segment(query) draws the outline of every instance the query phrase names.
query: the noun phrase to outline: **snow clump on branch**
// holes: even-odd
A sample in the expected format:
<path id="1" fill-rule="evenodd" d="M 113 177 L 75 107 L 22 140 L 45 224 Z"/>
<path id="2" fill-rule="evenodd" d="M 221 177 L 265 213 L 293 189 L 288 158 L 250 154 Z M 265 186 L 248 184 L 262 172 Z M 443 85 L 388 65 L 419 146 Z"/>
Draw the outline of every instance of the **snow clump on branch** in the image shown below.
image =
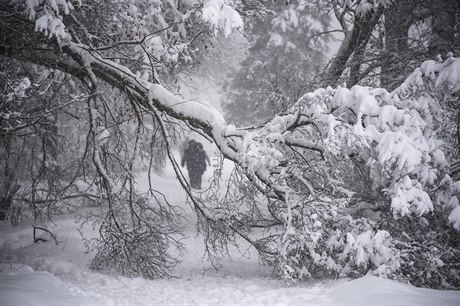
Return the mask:
<path id="1" fill-rule="evenodd" d="M 70 11 L 75 9 L 71 2 L 72 1 L 60 0 L 50 0 L 44 1 L 26 0 L 26 13 L 31 20 L 35 20 L 35 31 L 43 32 L 50 38 L 54 36 L 59 42 L 61 39 L 65 39 L 69 37 L 64 24 L 62 21 L 62 13 L 66 15 L 70 14 Z M 79 1 L 79 5 L 81 5 L 81 1 Z M 38 18 L 36 17 L 38 12 Z"/>

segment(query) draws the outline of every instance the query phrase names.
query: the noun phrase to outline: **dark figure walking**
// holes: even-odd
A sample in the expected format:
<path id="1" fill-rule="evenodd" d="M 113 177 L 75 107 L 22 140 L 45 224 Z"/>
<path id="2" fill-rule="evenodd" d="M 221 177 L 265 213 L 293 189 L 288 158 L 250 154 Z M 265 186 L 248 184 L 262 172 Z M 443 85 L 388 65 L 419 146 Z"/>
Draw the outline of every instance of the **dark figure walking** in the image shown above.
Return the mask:
<path id="1" fill-rule="evenodd" d="M 203 148 L 203 145 L 193 140 L 190 140 L 188 146 L 184 152 L 181 162 L 182 168 L 186 164 L 189 175 L 190 183 L 191 187 L 195 189 L 201 189 L 201 182 L 202 176 L 206 169 L 207 165 L 210 165 L 210 160 Z"/>

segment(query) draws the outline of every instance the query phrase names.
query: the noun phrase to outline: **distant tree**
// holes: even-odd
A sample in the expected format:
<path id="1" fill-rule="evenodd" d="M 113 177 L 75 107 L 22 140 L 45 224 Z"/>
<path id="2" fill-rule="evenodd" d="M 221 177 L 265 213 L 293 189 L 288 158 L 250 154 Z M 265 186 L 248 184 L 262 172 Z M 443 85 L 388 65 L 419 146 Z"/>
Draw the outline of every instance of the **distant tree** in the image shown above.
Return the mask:
<path id="1" fill-rule="evenodd" d="M 364 82 L 368 84 L 376 83 L 389 90 L 396 88 L 404 79 L 404 77 L 424 61 L 438 55 L 447 56 L 448 52 L 459 53 L 459 46 L 455 38 L 460 35 L 459 24 L 459 6 L 458 1 L 429 1 L 419 0 L 415 1 L 407 0 L 396 1 L 390 0 L 378 0 L 342 1 L 329 1 L 340 27 L 337 31 L 343 32 L 344 38 L 337 53 L 328 66 L 323 78 L 323 85 L 335 84 L 339 80 L 343 80 L 350 86 Z"/>
<path id="2" fill-rule="evenodd" d="M 300 1 L 265 1 L 265 7 L 269 11 L 265 14 L 259 14 L 249 21 L 245 33 L 247 37 L 249 46 L 247 58 L 234 71 L 225 89 L 226 95 L 223 106 L 227 118 L 231 121 L 238 124 L 254 124 L 263 122 L 285 109 L 299 98 L 305 91 L 313 88 L 320 67 L 324 65 L 326 58 L 323 53 L 327 48 L 328 37 L 315 38 L 311 33 L 322 31 L 327 27 L 329 20 L 327 15 L 323 11 L 325 7 L 318 1 L 312 4 Z"/>
<path id="3" fill-rule="evenodd" d="M 200 99 L 208 101 L 211 105 L 219 107 L 222 99 L 221 94 L 222 93 L 229 75 L 235 71 L 239 67 L 246 56 L 248 43 L 241 30 L 234 32 L 228 36 L 216 36 L 209 39 L 202 47 L 203 51 L 197 59 L 197 62 L 188 69 L 179 73 L 178 81 L 176 85 L 179 92 L 189 99 Z"/>

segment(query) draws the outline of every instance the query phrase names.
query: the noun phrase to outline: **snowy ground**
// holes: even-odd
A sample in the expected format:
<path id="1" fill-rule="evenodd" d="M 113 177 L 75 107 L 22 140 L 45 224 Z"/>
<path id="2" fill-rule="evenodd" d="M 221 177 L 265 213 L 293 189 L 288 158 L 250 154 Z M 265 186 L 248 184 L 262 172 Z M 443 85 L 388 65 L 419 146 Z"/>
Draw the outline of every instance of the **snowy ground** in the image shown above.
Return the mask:
<path id="1" fill-rule="evenodd" d="M 189 235 L 185 241 L 188 252 L 174 272 L 179 277 L 171 279 L 147 280 L 139 278 L 131 279 L 115 275 L 96 273 L 87 269 L 92 256 L 84 254 L 85 249 L 78 231 L 79 225 L 72 216 L 66 215 L 57 219 L 51 229 L 56 233 L 61 243 L 57 245 L 51 242 L 33 244 L 32 239 L 32 231 L 29 221 L 12 228 L 7 222 L 0 223 L 0 306 L 13 305 L 460 305 L 460 291 L 441 291 L 416 288 L 412 286 L 384 279 L 368 276 L 355 280 L 339 280 L 289 285 L 270 278 L 270 268 L 258 265 L 257 255 L 250 251 L 244 256 L 232 249 L 232 257 L 224 260 L 222 270 L 216 271 L 203 258 L 203 244 L 193 231 L 193 223 L 189 228 Z M 172 200 L 178 204 L 184 203 L 185 196 L 175 181 L 171 169 L 167 168 L 161 176 L 156 176 L 157 183 L 162 185 Z M 86 226 L 83 231 L 89 236 L 95 233 L 90 226 Z"/>

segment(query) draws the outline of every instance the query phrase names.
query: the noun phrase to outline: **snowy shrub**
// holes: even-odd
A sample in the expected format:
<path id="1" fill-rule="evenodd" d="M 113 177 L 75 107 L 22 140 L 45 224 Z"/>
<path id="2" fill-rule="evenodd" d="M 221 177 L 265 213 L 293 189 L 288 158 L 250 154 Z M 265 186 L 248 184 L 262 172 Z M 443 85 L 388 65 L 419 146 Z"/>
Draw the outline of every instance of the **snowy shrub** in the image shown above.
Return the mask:
<path id="1" fill-rule="evenodd" d="M 379 275 L 387 276 L 396 272 L 399 267 L 399 253 L 396 249 L 389 233 L 383 230 L 375 230 L 375 223 L 364 218 L 357 219 L 344 215 L 344 208 L 347 202 L 346 200 L 336 200 L 324 199 L 320 201 L 313 201 L 304 206 L 299 210 L 289 212 L 286 221 L 286 226 L 281 243 L 280 257 L 277 266 L 278 272 L 282 278 L 291 280 L 300 279 L 307 279 L 314 277 L 360 275 L 370 270 Z"/>
<path id="2" fill-rule="evenodd" d="M 458 267 L 444 271 L 446 264 L 443 259 L 455 265 L 455 258 L 459 253 L 454 241 L 459 238 L 458 232 L 445 228 L 440 234 L 445 238 L 438 240 L 433 239 L 431 245 L 424 245 L 424 235 L 414 223 L 413 218 L 429 223 L 423 216 L 433 215 L 431 229 L 443 219 L 458 230 L 458 184 L 450 179 L 447 157 L 453 148 L 448 137 L 450 131 L 442 128 L 445 124 L 445 103 L 458 89 L 457 71 L 460 67 L 460 60 L 451 57 L 441 64 L 425 63 L 400 87 L 390 94 L 384 90 L 355 86 L 349 90 L 345 88 L 319 90 L 302 98 L 294 108 L 314 122 L 320 133 L 328 157 L 337 165 L 343 163 L 336 158 L 360 160 L 368 167 L 369 191 L 379 194 L 368 207 L 382 214 L 364 215 L 355 211 L 351 216 L 346 214 L 352 207 L 353 201 L 366 193 L 354 194 L 351 199 L 338 206 L 338 199 L 333 200 L 324 208 L 325 203 L 312 201 L 302 205 L 300 200 L 296 212 L 289 208 L 282 240 L 278 270 L 282 277 L 302 279 L 321 269 L 335 275 L 346 275 L 363 274 L 370 270 L 379 275 L 408 278 L 416 284 L 433 287 L 454 286 L 458 283 Z M 329 179 L 330 183 L 339 182 L 337 191 L 349 190 L 356 191 L 357 180 L 345 180 Z M 359 171 L 358 167 L 350 167 L 345 171 Z M 378 201 L 389 203 L 380 208 Z"/>
<path id="3" fill-rule="evenodd" d="M 273 258 L 276 274 L 285 279 L 307 279 L 311 277 L 329 275 L 362 275 L 369 272 L 388 277 L 406 278 L 418 285 L 446 287 L 458 285 L 458 274 L 453 267 L 448 275 L 442 272 L 442 268 L 454 263 L 458 224 L 458 185 L 448 174 L 455 146 L 452 125 L 455 119 L 448 115 L 447 108 L 459 90 L 456 72 L 460 70 L 460 60 L 450 57 L 443 62 L 426 62 L 418 69 L 395 91 L 358 86 L 319 89 L 305 95 L 285 113 L 277 116 L 260 128 L 246 131 L 227 129 L 226 136 L 232 136 L 233 144 L 240 148 L 235 158 L 256 184 L 263 182 L 270 187 L 266 194 L 273 208 L 269 209 L 269 215 L 283 224 L 272 227 L 271 233 L 279 231 L 278 255 Z M 424 236 L 418 225 L 433 228 L 443 220 L 455 227 L 442 231 L 443 238 L 424 249 Z M 424 266 L 424 271 L 414 271 L 415 266 Z M 411 266 L 412 259 L 418 263 Z"/>

